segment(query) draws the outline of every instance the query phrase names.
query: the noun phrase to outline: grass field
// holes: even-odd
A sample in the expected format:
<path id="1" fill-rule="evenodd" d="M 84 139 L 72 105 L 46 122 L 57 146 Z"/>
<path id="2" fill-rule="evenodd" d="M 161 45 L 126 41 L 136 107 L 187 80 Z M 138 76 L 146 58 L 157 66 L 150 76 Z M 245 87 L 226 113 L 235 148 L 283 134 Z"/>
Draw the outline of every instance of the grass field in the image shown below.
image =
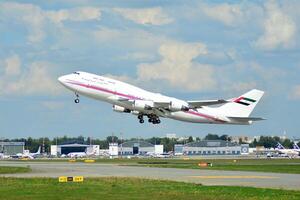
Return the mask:
<path id="1" fill-rule="evenodd" d="M 292 191 L 272 189 L 265 189 L 246 187 L 212 186 L 204 186 L 188 183 L 182 183 L 169 181 L 153 180 L 130 178 L 109 178 L 87 179 L 82 183 L 58 183 L 57 179 L 41 178 L 20 179 L 14 178 L 0 178 L 0 200 L 10 200 L 29 199 L 33 200 L 38 199 L 49 199 L 62 200 L 97 199 L 158 199 L 162 200 L 167 199 L 194 199 L 211 200 L 220 199 L 222 200 L 249 199 L 253 200 L 260 199 L 272 200 L 277 199 L 285 200 L 300 199 L 300 191 Z"/>
<path id="2" fill-rule="evenodd" d="M 152 161 L 138 161 L 137 164 L 132 164 L 130 165 L 143 166 L 153 167 L 174 168 L 181 168 L 200 169 L 219 170 L 242 171 L 251 171 L 268 172 L 283 173 L 300 174 L 300 160 L 298 159 L 290 160 L 292 159 L 252 159 L 246 160 L 248 159 L 225 160 L 215 159 L 215 160 L 212 159 L 208 160 L 166 160 L 156 161 L 158 160 Z M 200 168 L 197 164 L 201 162 L 205 162 L 212 163 L 212 167 L 205 167 Z"/>
<path id="3" fill-rule="evenodd" d="M 28 167 L 14 167 L 0 166 L 0 174 L 9 174 L 20 173 L 24 173 L 29 172 L 32 170 Z"/>

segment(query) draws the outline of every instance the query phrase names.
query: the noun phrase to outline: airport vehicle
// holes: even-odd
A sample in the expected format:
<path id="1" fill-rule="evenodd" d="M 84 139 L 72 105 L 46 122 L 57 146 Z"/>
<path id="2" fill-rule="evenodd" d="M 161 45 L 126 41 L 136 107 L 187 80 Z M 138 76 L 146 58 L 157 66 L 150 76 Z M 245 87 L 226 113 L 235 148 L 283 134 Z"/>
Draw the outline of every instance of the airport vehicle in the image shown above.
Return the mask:
<path id="1" fill-rule="evenodd" d="M 68 75 L 62 76 L 58 78 L 59 82 L 68 89 L 74 92 L 76 96 L 75 103 L 79 103 L 79 95 L 86 96 L 98 100 L 107 102 L 113 105 L 113 110 L 117 112 L 126 113 L 130 113 L 137 115 L 140 123 L 144 123 L 144 116 L 148 116 L 148 123 L 158 124 L 161 122 L 160 117 L 173 119 L 188 122 L 199 123 L 222 124 L 235 124 L 250 125 L 254 121 L 263 120 L 263 118 L 253 117 L 249 117 L 251 113 L 265 92 L 254 89 L 236 98 L 226 100 L 222 99 L 216 100 L 188 101 L 182 100 L 157 93 L 153 93 L 123 82 L 109 78 L 85 72 L 75 72 Z"/>
<path id="2" fill-rule="evenodd" d="M 163 153 L 161 154 L 157 154 L 153 157 L 158 158 L 170 158 L 173 156 L 171 154 L 167 153 Z"/>
<path id="3" fill-rule="evenodd" d="M 279 154 L 287 155 L 288 157 L 292 157 L 299 156 L 299 152 L 295 151 L 297 150 L 291 149 L 286 149 L 282 144 L 278 142 L 276 147 L 275 150 L 279 152 Z"/>
<path id="4" fill-rule="evenodd" d="M 88 155 L 84 152 L 71 152 L 67 154 L 67 157 L 74 158 L 80 158 L 85 157 Z"/>

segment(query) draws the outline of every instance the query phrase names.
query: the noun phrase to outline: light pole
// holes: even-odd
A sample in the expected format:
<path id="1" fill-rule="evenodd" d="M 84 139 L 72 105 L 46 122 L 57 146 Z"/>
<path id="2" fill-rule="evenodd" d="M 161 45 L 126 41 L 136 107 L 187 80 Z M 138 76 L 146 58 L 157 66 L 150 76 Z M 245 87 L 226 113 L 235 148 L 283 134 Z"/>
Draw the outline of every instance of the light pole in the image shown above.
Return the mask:
<path id="1" fill-rule="evenodd" d="M 121 150 L 121 158 L 123 158 L 123 151 L 122 147 L 123 141 L 123 136 L 122 132 L 120 133 L 121 139 L 121 146 L 120 144 Z"/>

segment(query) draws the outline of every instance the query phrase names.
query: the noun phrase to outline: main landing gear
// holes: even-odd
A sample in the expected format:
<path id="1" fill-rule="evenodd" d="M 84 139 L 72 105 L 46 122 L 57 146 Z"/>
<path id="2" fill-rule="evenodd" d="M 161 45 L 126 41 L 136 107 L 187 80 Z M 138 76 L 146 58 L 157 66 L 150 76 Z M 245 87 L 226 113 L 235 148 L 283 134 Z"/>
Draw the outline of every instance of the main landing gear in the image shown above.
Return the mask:
<path id="1" fill-rule="evenodd" d="M 75 92 L 76 98 L 74 101 L 75 103 L 79 103 L 80 102 L 79 97 L 80 96 L 76 93 Z"/>
<path id="2" fill-rule="evenodd" d="M 144 123 L 143 115 L 138 115 L 138 118 L 140 123 Z"/>
<path id="3" fill-rule="evenodd" d="M 154 115 L 148 115 L 147 114 L 148 120 L 149 123 L 158 124 L 161 122 L 158 116 Z M 139 116 L 138 114 L 138 118 L 140 123 L 144 123 L 144 117 L 143 119 L 144 115 L 140 114 Z"/>

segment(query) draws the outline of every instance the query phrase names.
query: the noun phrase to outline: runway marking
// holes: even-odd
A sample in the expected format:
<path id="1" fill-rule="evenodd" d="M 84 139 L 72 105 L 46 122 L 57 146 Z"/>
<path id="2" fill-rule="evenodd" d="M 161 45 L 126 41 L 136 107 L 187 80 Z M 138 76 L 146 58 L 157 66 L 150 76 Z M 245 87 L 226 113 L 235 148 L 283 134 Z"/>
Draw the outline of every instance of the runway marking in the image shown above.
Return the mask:
<path id="1" fill-rule="evenodd" d="M 209 179 L 276 179 L 280 177 L 266 176 L 256 176 L 252 175 L 254 176 L 186 176 L 190 178 Z"/>

